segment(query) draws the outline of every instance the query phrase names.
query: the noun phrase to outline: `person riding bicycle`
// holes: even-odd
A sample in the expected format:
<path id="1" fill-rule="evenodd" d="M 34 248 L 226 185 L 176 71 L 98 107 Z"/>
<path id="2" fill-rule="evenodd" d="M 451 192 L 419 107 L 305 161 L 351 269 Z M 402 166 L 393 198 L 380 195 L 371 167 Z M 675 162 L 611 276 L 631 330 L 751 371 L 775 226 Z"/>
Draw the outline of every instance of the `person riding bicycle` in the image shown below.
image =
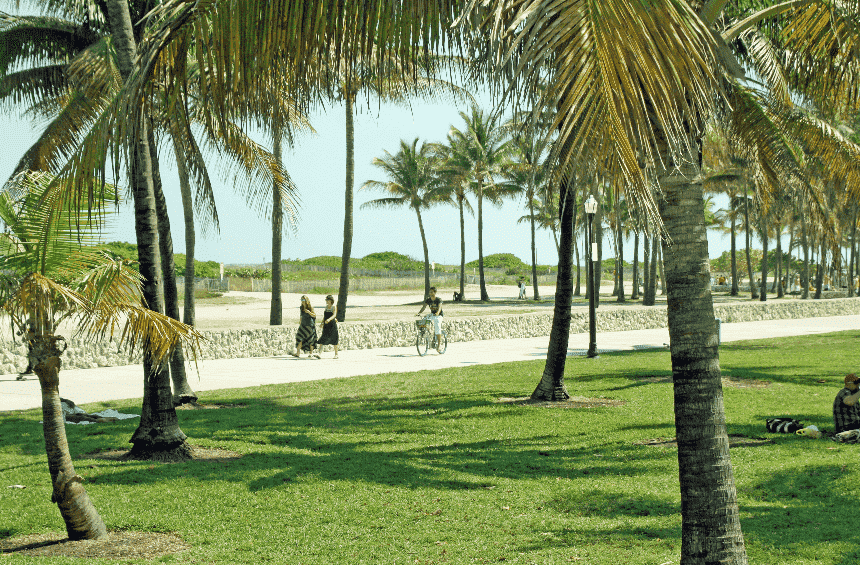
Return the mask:
<path id="1" fill-rule="evenodd" d="M 441 354 L 441 346 L 442 320 L 443 316 L 442 303 L 441 299 L 436 296 L 437 291 L 436 287 L 430 287 L 429 292 L 429 296 L 425 299 L 421 309 L 417 315 L 420 316 L 429 305 L 430 311 L 429 318 L 433 323 L 434 329 L 436 350 Z"/>

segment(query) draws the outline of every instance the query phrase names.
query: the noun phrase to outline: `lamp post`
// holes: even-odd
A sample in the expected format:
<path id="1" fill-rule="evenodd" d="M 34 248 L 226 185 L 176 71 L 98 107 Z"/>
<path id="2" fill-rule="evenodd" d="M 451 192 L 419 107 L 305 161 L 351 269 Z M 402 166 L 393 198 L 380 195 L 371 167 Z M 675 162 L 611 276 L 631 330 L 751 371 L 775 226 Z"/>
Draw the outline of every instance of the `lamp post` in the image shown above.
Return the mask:
<path id="1" fill-rule="evenodd" d="M 585 212 L 588 217 L 587 229 L 588 251 L 588 265 L 587 274 L 590 286 L 589 299 L 589 348 L 587 354 L 587 358 L 594 358 L 598 357 L 596 345 L 596 322 L 595 299 L 596 292 L 594 276 L 594 266 L 593 261 L 597 254 L 597 244 L 593 240 L 593 219 L 597 209 L 597 202 L 591 194 L 584 204 Z"/>

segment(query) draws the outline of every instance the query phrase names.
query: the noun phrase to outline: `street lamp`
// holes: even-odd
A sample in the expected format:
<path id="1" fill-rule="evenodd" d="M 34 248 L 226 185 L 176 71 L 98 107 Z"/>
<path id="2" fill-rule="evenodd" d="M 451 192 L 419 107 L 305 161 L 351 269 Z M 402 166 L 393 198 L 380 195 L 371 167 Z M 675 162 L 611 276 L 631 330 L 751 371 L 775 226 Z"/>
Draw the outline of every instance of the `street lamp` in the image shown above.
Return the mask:
<path id="1" fill-rule="evenodd" d="M 591 194 L 584 204 L 585 212 L 588 217 L 587 229 L 588 253 L 588 264 L 587 275 L 590 286 L 589 301 L 589 348 L 587 354 L 587 358 L 594 358 L 598 357 L 596 345 L 596 322 L 595 299 L 596 293 L 593 262 L 597 255 L 597 244 L 593 240 L 593 221 L 597 208 L 597 202 Z"/>

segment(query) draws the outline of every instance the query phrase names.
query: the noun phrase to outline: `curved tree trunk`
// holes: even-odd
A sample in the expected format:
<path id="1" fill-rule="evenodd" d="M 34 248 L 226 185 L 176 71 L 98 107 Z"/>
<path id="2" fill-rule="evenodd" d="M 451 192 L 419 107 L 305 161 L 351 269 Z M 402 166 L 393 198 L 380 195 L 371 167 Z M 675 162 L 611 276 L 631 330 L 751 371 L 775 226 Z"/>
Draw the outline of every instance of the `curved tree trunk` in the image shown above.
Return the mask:
<path id="1" fill-rule="evenodd" d="M 83 479 L 76 473 L 70 456 L 59 392 L 59 373 L 62 363 L 60 357 L 67 346 L 62 336 L 50 336 L 42 335 L 35 338 L 29 354 L 29 361 L 39 379 L 42 397 L 43 427 L 45 445 L 52 485 L 52 494 L 51 501 L 57 504 L 66 526 L 69 539 L 73 540 L 102 538 L 107 535 L 106 527 L 82 484 Z M 58 343 L 62 341 L 62 350 Z"/>
<path id="2" fill-rule="evenodd" d="M 158 219 L 159 247 L 164 278 L 164 298 L 166 315 L 181 322 L 179 309 L 175 267 L 170 222 L 160 176 L 160 170 L 155 140 L 152 129 L 149 130 L 149 142 L 153 167 L 153 186 Z M 173 402 L 177 405 L 196 402 L 198 397 L 188 383 L 185 368 L 185 362 L 182 347 L 177 347 L 169 360 L 170 374 L 173 386 Z"/>
<path id="3" fill-rule="evenodd" d="M 486 287 L 484 268 L 483 243 L 482 232 L 483 228 L 482 205 L 483 196 L 482 187 L 482 179 L 478 178 L 478 240 L 479 262 L 479 273 L 480 293 L 481 301 L 490 301 Z"/>
<path id="4" fill-rule="evenodd" d="M 417 216 L 422 243 L 424 256 L 424 296 L 425 298 L 429 297 L 430 283 L 430 276 L 429 253 L 423 222 L 419 209 L 413 208 L 415 211 Z"/>
<path id="5" fill-rule="evenodd" d="M 161 263 L 158 239 L 158 225 L 154 192 L 152 154 L 149 144 L 149 124 L 144 120 L 139 125 L 131 152 L 132 161 L 129 165 L 130 177 L 135 213 L 135 227 L 138 250 L 139 271 L 142 277 L 143 296 L 151 310 L 164 312 Z M 170 390 L 170 379 L 166 364 L 155 366 L 149 354 L 144 354 L 144 391 L 140 424 L 130 440 L 134 445 L 131 451 L 133 456 L 141 457 L 156 452 L 174 449 L 187 450 L 186 437 L 179 428 Z M 119 69 L 123 79 L 127 80 L 135 68 L 136 49 L 128 6 L 126 0 L 107 0 L 107 12 Z"/>
<path id="6" fill-rule="evenodd" d="M 533 300 L 540 301 L 538 277 L 536 262 L 536 234 L 534 213 L 533 194 L 529 194 L 529 207 L 531 242 L 532 275 L 533 285 Z"/>
<path id="7" fill-rule="evenodd" d="M 185 235 L 185 248 L 186 252 L 184 286 L 184 301 L 183 324 L 195 326 L 195 266 L 194 262 L 196 241 L 193 204 L 188 173 L 185 163 L 185 155 L 180 143 L 176 138 L 172 136 L 174 152 L 176 159 L 183 206 Z"/>
<path id="8" fill-rule="evenodd" d="M 461 247 L 460 274 L 460 299 L 465 300 L 464 294 L 465 280 L 465 233 L 464 210 L 463 201 L 464 195 L 458 193 L 458 198 L 460 222 Z"/>
<path id="9" fill-rule="evenodd" d="M 562 183 L 559 194 L 561 234 L 553 320 L 549 341 L 546 364 L 540 381 L 530 397 L 535 400 L 559 401 L 570 398 L 564 382 L 564 375 L 569 339 L 571 315 L 572 286 L 573 220 L 574 210 L 576 206 L 572 181 L 565 179 Z"/>
<path id="10" fill-rule="evenodd" d="M 344 229 L 339 288 L 337 300 L 337 321 L 344 322 L 349 286 L 349 266 L 353 234 L 353 202 L 354 180 L 354 118 L 353 113 L 355 100 L 354 95 L 347 94 L 345 98 L 346 118 L 346 171 L 345 192 Z"/>
<path id="11" fill-rule="evenodd" d="M 685 565 L 719 563 L 746 564 L 747 560 L 740 522 L 725 420 L 719 361 L 719 345 L 709 281 L 707 237 L 702 204 L 704 197 L 701 181 L 690 183 L 698 175 L 694 166 L 682 165 L 679 169 L 663 171 L 659 179 L 665 198 L 658 200 L 660 212 L 672 246 L 663 245 L 668 290 L 667 309 L 673 377 L 675 420 L 678 454 L 682 517 L 681 563 Z M 662 162 L 672 162 L 666 157 Z"/>
<path id="12" fill-rule="evenodd" d="M 283 315 L 281 288 L 282 271 L 281 267 L 283 230 L 283 211 L 281 195 L 276 186 L 273 186 L 272 235 L 272 279 L 270 314 L 270 326 L 282 325 Z M 273 153 L 278 166 L 282 168 L 282 133 L 279 127 L 275 126 L 273 130 Z"/>

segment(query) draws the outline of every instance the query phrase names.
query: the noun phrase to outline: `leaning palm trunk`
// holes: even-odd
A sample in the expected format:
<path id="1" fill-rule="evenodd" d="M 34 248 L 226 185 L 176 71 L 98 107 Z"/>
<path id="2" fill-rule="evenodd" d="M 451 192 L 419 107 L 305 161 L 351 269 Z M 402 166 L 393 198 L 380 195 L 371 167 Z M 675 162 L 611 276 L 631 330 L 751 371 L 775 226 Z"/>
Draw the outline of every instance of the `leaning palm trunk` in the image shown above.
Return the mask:
<path id="1" fill-rule="evenodd" d="M 667 309 L 673 376 L 674 401 L 682 513 L 682 564 L 730 563 L 743 564 L 747 562 L 740 523 L 725 421 L 718 352 L 719 344 L 709 283 L 709 267 L 706 230 L 702 205 L 704 197 L 701 182 L 689 182 L 697 176 L 694 167 L 689 165 L 676 171 L 665 171 L 659 181 L 666 197 L 659 201 L 660 213 L 672 245 L 663 244 L 667 287 Z"/>
<path id="2" fill-rule="evenodd" d="M 464 194 L 458 194 L 458 198 L 460 221 L 461 249 L 460 274 L 460 299 L 464 301 L 465 273 L 465 233 L 464 210 L 463 202 Z"/>
<path id="3" fill-rule="evenodd" d="M 171 230 L 165 197 L 163 193 L 157 157 L 156 142 L 151 128 L 149 134 L 149 142 L 153 167 L 153 183 L 156 211 L 158 219 L 159 245 L 164 283 L 164 292 L 165 314 L 177 321 L 181 321 L 179 309 Z M 173 385 L 173 402 L 178 405 L 196 402 L 198 398 L 188 383 L 185 368 L 184 354 L 181 347 L 177 347 L 169 359 L 170 374 Z"/>
<path id="4" fill-rule="evenodd" d="M 560 208 L 559 212 L 561 235 L 553 321 L 549 341 L 546 364 L 540 381 L 530 398 L 535 400 L 558 401 L 569 399 L 564 380 L 564 374 L 570 331 L 572 290 L 573 220 L 575 204 L 574 192 L 571 181 L 566 179 L 562 181 L 559 198 Z"/>
<path id="5" fill-rule="evenodd" d="M 489 301 L 489 296 L 486 287 L 484 268 L 483 241 L 482 234 L 483 228 L 482 205 L 483 196 L 482 189 L 482 179 L 478 178 L 478 240 L 479 262 L 480 301 Z"/>
<path id="6" fill-rule="evenodd" d="M 281 266 L 283 219 L 283 212 L 280 192 L 277 186 L 273 186 L 272 234 L 272 280 L 270 314 L 270 325 L 282 325 Z M 278 166 L 282 165 L 281 129 L 276 126 L 273 130 L 273 153 Z"/>
<path id="7" fill-rule="evenodd" d="M 70 540 L 97 539 L 106 536 L 107 532 L 103 521 L 91 501 L 82 483 L 82 479 L 75 471 L 69 451 L 59 391 L 59 373 L 62 363 L 60 357 L 68 345 L 61 336 L 42 335 L 36 337 L 29 355 L 29 361 L 39 379 L 42 395 L 43 427 L 47 455 L 52 484 L 52 494 L 51 501 L 56 503 L 65 522 L 68 535 Z M 58 346 L 62 341 L 62 349 Z"/>
<path id="8" fill-rule="evenodd" d="M 142 277 L 142 290 L 147 307 L 157 312 L 163 312 L 162 276 L 158 243 L 158 225 L 154 194 L 152 154 L 149 143 L 148 122 L 144 120 L 139 123 L 134 145 L 129 152 L 131 156 L 130 172 L 135 214 L 135 227 L 138 250 L 139 271 Z M 187 447 L 184 442 L 186 437 L 179 428 L 170 390 L 170 377 L 166 364 L 154 365 L 149 354 L 144 354 L 144 391 L 140 424 L 130 440 L 134 445 L 131 451 L 133 456 L 146 457 L 157 452 Z M 120 74 L 126 81 L 135 69 L 136 48 L 129 11 L 128 3 L 124 0 L 107 0 L 108 19 Z"/>
<path id="9" fill-rule="evenodd" d="M 343 241 L 339 287 L 337 302 L 337 321 L 344 322 L 349 286 L 349 267 L 353 234 L 353 207 L 354 175 L 354 122 L 353 118 L 354 102 L 354 96 L 348 93 L 345 98 L 346 118 L 346 170 L 345 199 Z"/>
<path id="10" fill-rule="evenodd" d="M 422 243 L 424 256 L 424 296 L 429 298 L 430 284 L 429 252 L 422 218 L 419 208 L 413 208 L 415 211 L 417 216 Z"/>
<path id="11" fill-rule="evenodd" d="M 185 156 L 180 142 L 173 136 L 173 145 L 176 158 L 181 194 L 183 205 L 185 236 L 185 249 L 186 255 L 184 285 L 184 303 L 183 322 L 191 326 L 195 326 L 195 267 L 194 262 L 196 241 L 195 237 L 194 214 L 190 183 L 187 168 L 185 164 Z"/>

